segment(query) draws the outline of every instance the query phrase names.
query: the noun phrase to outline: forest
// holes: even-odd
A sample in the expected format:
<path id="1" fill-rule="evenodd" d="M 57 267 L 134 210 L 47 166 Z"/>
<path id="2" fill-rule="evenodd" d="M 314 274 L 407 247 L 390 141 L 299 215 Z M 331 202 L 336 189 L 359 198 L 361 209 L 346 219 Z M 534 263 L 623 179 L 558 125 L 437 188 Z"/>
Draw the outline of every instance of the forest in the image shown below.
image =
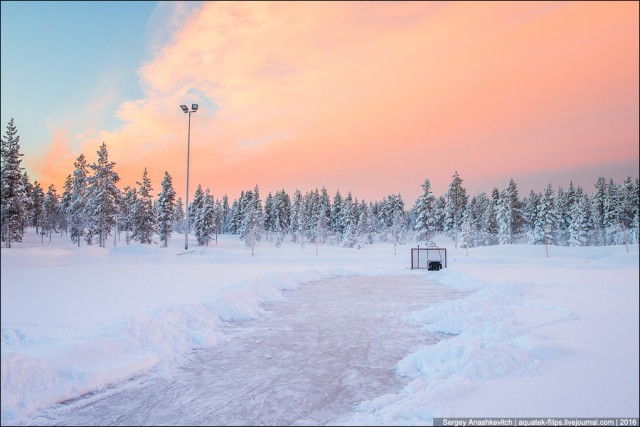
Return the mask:
<path id="1" fill-rule="evenodd" d="M 389 195 L 378 201 L 366 201 L 348 192 L 344 194 L 338 190 L 331 198 L 325 188 L 302 191 L 297 188 L 292 196 L 283 189 L 262 199 L 258 185 L 244 191 L 231 202 L 227 194 L 217 198 L 199 183 L 187 208 L 173 188 L 171 175 L 166 171 L 157 194 L 145 168 L 136 186 L 118 187 L 119 177 L 104 141 L 97 151 L 97 162 L 89 164 L 82 153 L 78 156 L 60 194 L 52 183 L 46 189 L 36 179 L 33 183 L 21 164 L 20 138 L 12 118 L 2 138 L 1 155 L 1 236 L 3 247 L 10 248 L 12 242 L 21 242 L 25 232 L 31 227 L 44 241 L 56 233 L 67 236 L 75 244 L 106 246 L 123 238 L 127 245 L 132 242 L 166 246 L 173 233 L 184 234 L 186 230 L 196 238 L 198 246 L 207 246 L 217 239 L 218 234 L 235 234 L 250 248 L 264 239 L 279 247 L 284 242 L 326 244 L 357 248 L 377 242 L 391 242 L 395 244 L 428 243 L 436 233 L 447 233 L 458 248 L 523 243 L 535 245 L 591 246 L 639 243 L 639 179 L 628 176 L 621 184 L 600 176 L 592 189 L 584 189 L 570 182 L 566 189 L 549 184 L 542 193 L 532 192 L 521 198 L 515 179 L 511 178 L 503 189 L 494 188 L 488 193 L 468 194 L 457 171 L 453 175 L 446 194 L 434 195 L 428 177 L 421 185 L 422 193 L 412 205 L 407 206 L 399 193 Z"/>

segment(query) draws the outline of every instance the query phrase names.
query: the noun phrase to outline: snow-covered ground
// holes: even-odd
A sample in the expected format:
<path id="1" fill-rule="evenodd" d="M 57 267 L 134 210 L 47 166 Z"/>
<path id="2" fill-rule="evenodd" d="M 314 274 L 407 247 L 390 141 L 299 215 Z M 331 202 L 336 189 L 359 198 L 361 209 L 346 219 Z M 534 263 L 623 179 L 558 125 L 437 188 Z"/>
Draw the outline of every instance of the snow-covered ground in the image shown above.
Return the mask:
<path id="1" fill-rule="evenodd" d="M 314 244 L 285 244 L 281 249 L 262 241 L 253 256 L 235 236 L 220 236 L 218 244 L 207 248 L 191 247 L 195 252 L 182 255 L 184 238 L 176 234 L 167 249 L 143 245 L 77 248 L 65 238 L 43 243 L 30 231 L 22 244 L 1 251 L 2 403 L 1 424 L 27 424 L 37 419 L 40 409 L 94 391 L 108 391 L 110 385 L 168 363 L 179 362 L 194 349 L 224 345 L 223 322 L 262 318 L 265 303 L 283 300 L 283 290 L 293 290 L 319 279 L 345 275 L 344 286 L 350 286 L 349 276 L 417 276 L 448 289 L 470 292 L 466 297 L 403 313 L 403 320 L 424 329 L 424 333 L 445 333 L 448 337 L 405 356 L 395 367 L 396 374 L 405 380 L 405 387 L 355 406 L 350 424 L 430 424 L 433 417 L 497 416 L 524 417 L 639 417 L 639 276 L 638 245 L 604 247 L 571 248 L 550 246 L 547 258 L 544 246 L 510 245 L 458 250 L 443 236 L 435 241 L 449 250 L 448 268 L 437 272 L 410 270 L 409 249 L 412 245 L 398 245 L 396 257 L 391 243 L 378 243 L 359 250 L 321 245 L 317 257 Z"/>

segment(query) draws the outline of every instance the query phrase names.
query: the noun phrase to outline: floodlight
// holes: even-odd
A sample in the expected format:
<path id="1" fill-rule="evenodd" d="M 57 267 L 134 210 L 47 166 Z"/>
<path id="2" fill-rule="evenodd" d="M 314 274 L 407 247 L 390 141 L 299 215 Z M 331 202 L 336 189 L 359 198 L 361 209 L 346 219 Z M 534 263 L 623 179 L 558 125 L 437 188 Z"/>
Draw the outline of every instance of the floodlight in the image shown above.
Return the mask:
<path id="1" fill-rule="evenodd" d="M 187 113 L 188 111 L 188 107 L 185 105 L 180 105 L 180 106 L 184 113 Z"/>
<path id="2" fill-rule="evenodd" d="M 198 107 L 198 104 L 192 104 L 192 107 L 191 108 L 193 112 L 197 111 Z"/>

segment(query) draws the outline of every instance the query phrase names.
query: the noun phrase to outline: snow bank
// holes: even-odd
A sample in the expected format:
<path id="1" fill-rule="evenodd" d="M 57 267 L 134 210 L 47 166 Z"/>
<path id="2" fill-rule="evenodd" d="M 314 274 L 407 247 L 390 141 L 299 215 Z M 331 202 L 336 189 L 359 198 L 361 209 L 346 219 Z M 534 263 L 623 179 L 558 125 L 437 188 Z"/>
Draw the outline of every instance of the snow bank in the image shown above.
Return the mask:
<path id="1" fill-rule="evenodd" d="M 28 424 L 38 409 L 88 393 L 108 391 L 110 386 L 162 365 L 162 361 L 178 360 L 193 349 L 214 346 L 228 338 L 222 333 L 224 322 L 257 318 L 263 314 L 262 303 L 282 300 L 284 292 L 312 280 L 345 275 L 425 275 L 426 279 L 460 292 L 465 297 L 405 315 L 406 321 L 441 335 L 442 341 L 410 353 L 395 366 L 396 373 L 410 381 L 404 389 L 358 405 L 349 424 L 431 424 L 433 416 L 638 417 L 638 340 L 638 245 L 631 245 L 628 255 L 623 246 L 574 248 L 549 247 L 549 258 L 541 246 L 511 245 L 483 248 L 455 249 L 446 238 L 437 242 L 448 248 L 448 268 L 437 272 L 409 271 L 409 245 L 399 245 L 396 257 L 391 244 L 377 244 L 361 250 L 322 246 L 318 257 L 314 247 L 289 244 L 277 249 L 264 242 L 252 258 L 235 236 L 220 236 L 220 244 L 180 256 L 183 239 L 178 235 L 167 250 L 140 244 L 113 248 L 75 247 L 64 240 L 50 244 L 28 241 L 9 250 L 2 249 L 1 424 Z"/>
<path id="2" fill-rule="evenodd" d="M 408 355 L 395 366 L 397 374 L 411 380 L 404 389 L 355 406 L 356 413 L 346 425 L 429 425 L 434 417 L 567 417 L 638 417 L 638 245 L 633 245 L 629 254 L 619 248 L 552 248 L 554 255 L 550 258 L 540 256 L 540 248 L 512 245 L 511 248 L 476 248 L 471 251 L 474 256 L 467 258 L 462 250 L 453 251 L 453 267 L 430 277 L 438 283 L 471 293 L 466 298 L 449 301 L 405 316 L 405 321 L 421 326 L 425 332 L 439 333 L 443 340 Z M 577 372 L 573 365 L 587 365 L 591 369 Z"/>

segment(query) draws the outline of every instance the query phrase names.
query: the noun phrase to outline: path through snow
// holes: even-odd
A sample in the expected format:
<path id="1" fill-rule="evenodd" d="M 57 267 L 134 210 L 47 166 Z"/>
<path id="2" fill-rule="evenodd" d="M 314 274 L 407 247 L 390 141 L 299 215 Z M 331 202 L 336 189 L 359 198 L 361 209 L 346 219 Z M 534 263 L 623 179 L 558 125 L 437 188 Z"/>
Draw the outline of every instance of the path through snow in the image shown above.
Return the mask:
<path id="1" fill-rule="evenodd" d="M 432 304 L 463 296 L 453 290 L 427 282 L 423 272 L 415 275 L 343 277 L 308 283 L 293 291 L 285 291 L 285 301 L 263 305 L 269 314 L 255 320 L 231 323 L 227 332 L 233 335 L 232 339 L 213 348 L 194 351 L 190 356 L 190 361 L 163 367 L 105 392 L 45 410 L 37 420 L 37 424 L 86 425 L 315 425 L 340 422 L 350 416 L 354 405 L 400 388 L 405 383 L 394 375 L 393 368 L 397 362 L 417 347 L 437 342 L 439 337 L 423 333 L 401 320 L 404 315 Z"/>

